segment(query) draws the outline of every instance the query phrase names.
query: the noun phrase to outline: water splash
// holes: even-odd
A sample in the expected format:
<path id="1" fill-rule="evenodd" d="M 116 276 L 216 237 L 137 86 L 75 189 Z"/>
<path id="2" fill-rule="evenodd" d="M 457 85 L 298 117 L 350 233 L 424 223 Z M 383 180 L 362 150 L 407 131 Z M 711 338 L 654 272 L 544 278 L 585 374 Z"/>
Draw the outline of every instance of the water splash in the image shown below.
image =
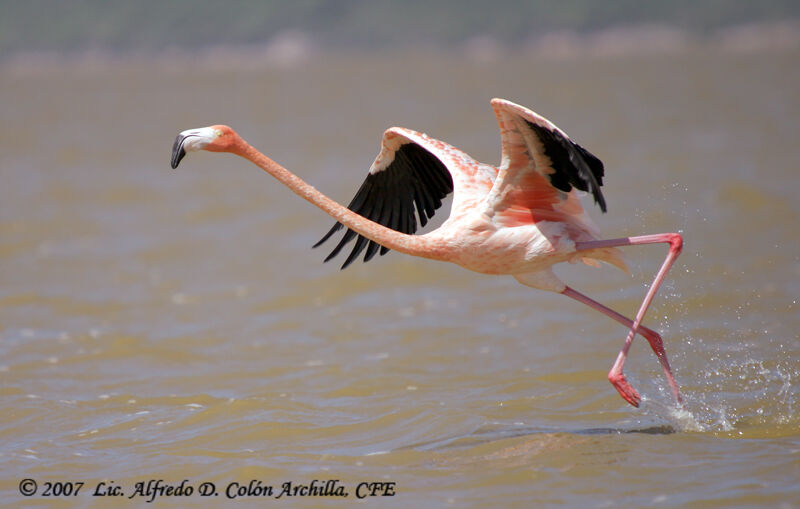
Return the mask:
<path id="1" fill-rule="evenodd" d="M 669 403 L 669 389 L 662 381 L 656 389 L 662 395 L 657 398 L 643 397 L 645 414 L 666 420 L 679 431 L 721 433 L 733 437 L 772 435 L 783 435 L 800 425 L 796 409 L 799 391 L 796 381 L 800 375 L 797 351 L 771 338 L 760 336 L 758 344 L 744 338 L 753 338 L 752 332 L 736 331 L 731 334 L 730 341 L 690 340 L 699 349 L 694 351 L 691 358 L 678 358 L 679 364 L 689 368 L 689 378 L 684 373 L 681 381 L 684 389 L 685 409 L 679 409 Z"/>
<path id="2" fill-rule="evenodd" d="M 707 431 L 707 428 L 700 422 L 696 419 L 695 415 L 685 408 L 672 408 L 669 414 L 671 424 L 679 430 L 686 432 L 702 432 Z"/>

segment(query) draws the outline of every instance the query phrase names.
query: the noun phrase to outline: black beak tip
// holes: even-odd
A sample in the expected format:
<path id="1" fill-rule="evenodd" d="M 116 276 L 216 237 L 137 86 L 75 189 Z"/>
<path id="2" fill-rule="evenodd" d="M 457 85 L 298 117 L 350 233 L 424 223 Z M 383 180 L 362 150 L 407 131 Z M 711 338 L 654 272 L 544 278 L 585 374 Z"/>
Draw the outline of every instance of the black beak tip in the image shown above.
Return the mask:
<path id="1" fill-rule="evenodd" d="M 175 140 L 172 150 L 171 161 L 171 165 L 172 169 L 176 169 L 186 153 L 183 147 L 184 136 L 178 135 Z"/>
<path id="2" fill-rule="evenodd" d="M 172 169 L 176 169 L 183 158 L 186 154 L 185 150 L 181 147 L 178 151 L 173 151 L 171 161 L 171 165 Z"/>

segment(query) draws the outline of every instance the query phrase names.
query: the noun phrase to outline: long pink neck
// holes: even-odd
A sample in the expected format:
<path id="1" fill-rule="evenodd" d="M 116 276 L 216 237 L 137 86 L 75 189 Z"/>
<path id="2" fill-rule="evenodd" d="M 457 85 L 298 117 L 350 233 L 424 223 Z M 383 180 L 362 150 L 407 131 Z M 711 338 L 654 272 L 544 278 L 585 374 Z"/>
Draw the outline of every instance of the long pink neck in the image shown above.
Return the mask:
<path id="1" fill-rule="evenodd" d="M 281 182 L 298 195 L 319 208 L 347 227 L 387 248 L 411 255 L 435 259 L 444 259 L 441 252 L 434 243 L 428 241 L 425 237 L 405 234 L 391 229 L 370 220 L 352 211 L 324 195 L 313 187 L 250 145 L 242 139 L 239 145 L 233 148 L 232 152 L 243 157 L 258 166 Z"/>

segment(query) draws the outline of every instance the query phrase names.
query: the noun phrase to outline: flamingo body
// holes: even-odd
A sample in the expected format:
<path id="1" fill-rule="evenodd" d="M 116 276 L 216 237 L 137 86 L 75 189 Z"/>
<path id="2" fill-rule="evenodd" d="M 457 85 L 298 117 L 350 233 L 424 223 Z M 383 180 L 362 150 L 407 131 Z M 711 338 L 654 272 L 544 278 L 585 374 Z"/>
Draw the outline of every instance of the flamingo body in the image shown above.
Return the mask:
<path id="1" fill-rule="evenodd" d="M 230 152 L 246 158 L 278 179 L 297 194 L 331 215 L 337 222 L 314 247 L 320 246 L 345 226 L 347 230 L 325 261 L 337 256 L 349 243 L 355 242 L 342 267 L 348 267 L 363 251 L 365 262 L 392 249 L 411 255 L 455 263 L 474 272 L 511 275 L 524 285 L 562 294 L 592 307 L 629 328 L 627 339 L 608 377 L 625 400 L 637 407 L 641 399 L 621 371 L 633 338 L 637 333 L 645 337 L 660 361 L 678 405 L 682 398 L 669 366 L 660 336 L 640 323 L 666 273 L 682 249 L 682 240 L 678 234 L 662 234 L 604 240 L 583 210 L 577 192 L 588 192 L 604 213 L 607 207 L 601 189 L 605 170 L 602 162 L 545 118 L 524 107 L 502 99 L 491 100 L 501 133 L 501 163 L 496 167 L 478 162 L 457 148 L 419 132 L 399 127 L 389 128 L 382 137 L 381 148 L 358 192 L 347 207 L 336 203 L 248 144 L 229 127 L 220 125 L 184 131 L 175 139 L 171 162 L 174 169 L 188 151 Z M 617 247 L 653 243 L 668 243 L 671 249 L 633 321 L 565 285 L 552 271 L 552 265 L 563 262 L 582 262 L 596 267 L 601 261 L 628 270 Z M 424 226 L 451 192 L 453 196 L 450 215 L 440 227 L 423 235 L 415 235 L 418 223 Z"/>
<path id="2" fill-rule="evenodd" d="M 593 259 L 609 262 L 624 269 L 625 265 L 618 251 L 612 248 L 580 253 L 575 252 L 575 242 L 596 240 L 597 231 L 584 212 L 573 187 L 591 191 L 604 211 L 605 203 L 600 188 L 604 168 L 597 158 L 571 140 L 553 124 L 530 110 L 501 99 L 492 99 L 492 105 L 501 128 L 503 155 L 499 168 L 478 162 L 464 152 L 446 143 L 410 129 L 395 127 L 384 132 L 381 150 L 371 167 L 367 179 L 348 208 L 389 227 L 388 218 L 396 218 L 391 228 L 412 235 L 416 229 L 411 201 L 416 203 L 418 215 L 423 225 L 451 190 L 454 195 L 450 216 L 439 228 L 418 238 L 418 242 L 429 245 L 428 257 L 455 263 L 472 271 L 489 274 L 510 274 L 521 277 L 537 288 L 559 292 L 566 286 L 549 270 L 555 263 L 581 261 L 594 265 Z M 369 261 L 377 250 L 377 243 L 359 235 L 355 246 L 342 266 L 347 267 L 370 242 L 363 261 Z M 337 255 L 357 235 L 352 230 L 345 234 L 326 261 Z M 418 195 L 418 187 L 434 196 L 435 207 L 423 206 L 430 198 Z M 379 205 L 403 200 L 396 214 Z M 337 223 L 315 247 L 328 238 L 342 226 Z M 393 186 L 377 182 L 381 176 Z M 421 175 L 420 169 L 427 170 L 428 180 Z M 416 182 L 397 182 L 402 178 Z"/>

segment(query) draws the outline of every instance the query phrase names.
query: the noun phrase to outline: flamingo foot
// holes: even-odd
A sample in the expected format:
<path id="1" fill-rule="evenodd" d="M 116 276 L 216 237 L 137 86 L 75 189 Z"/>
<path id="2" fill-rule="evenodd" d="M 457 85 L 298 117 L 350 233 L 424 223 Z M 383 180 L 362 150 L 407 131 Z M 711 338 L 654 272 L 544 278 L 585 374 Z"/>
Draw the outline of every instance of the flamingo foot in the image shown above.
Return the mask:
<path id="1" fill-rule="evenodd" d="M 641 401 L 641 397 L 637 391 L 629 384 L 624 374 L 620 372 L 615 373 L 613 370 L 609 373 L 608 378 L 611 383 L 617 390 L 623 399 L 633 406 L 638 408 Z"/>

